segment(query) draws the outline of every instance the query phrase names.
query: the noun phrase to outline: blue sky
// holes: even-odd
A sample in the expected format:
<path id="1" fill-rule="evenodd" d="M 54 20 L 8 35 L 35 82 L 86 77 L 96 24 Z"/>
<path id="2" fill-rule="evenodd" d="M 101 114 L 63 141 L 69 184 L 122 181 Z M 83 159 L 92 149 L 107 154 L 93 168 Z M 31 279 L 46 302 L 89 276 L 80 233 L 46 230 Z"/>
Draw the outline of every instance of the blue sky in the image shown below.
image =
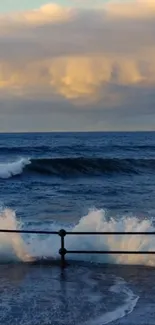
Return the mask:
<path id="1" fill-rule="evenodd" d="M 35 8 L 37 8 L 47 3 L 54 2 L 61 5 L 67 6 L 90 7 L 97 6 L 97 4 L 105 2 L 101 0 L 59 0 L 54 1 L 46 0 L 1 0 L 0 3 L 0 11 L 3 12 L 9 12 L 19 10 L 25 10 Z"/>
<path id="2" fill-rule="evenodd" d="M 41 7 L 40 6 L 53 1 L 43 0 L 1 0 L 0 3 L 0 11 L 3 12 L 7 12 L 19 10 L 25 10 L 35 8 Z M 64 0 L 57 0 L 56 3 L 63 4 L 63 5 L 68 4 L 66 3 L 70 1 Z"/>

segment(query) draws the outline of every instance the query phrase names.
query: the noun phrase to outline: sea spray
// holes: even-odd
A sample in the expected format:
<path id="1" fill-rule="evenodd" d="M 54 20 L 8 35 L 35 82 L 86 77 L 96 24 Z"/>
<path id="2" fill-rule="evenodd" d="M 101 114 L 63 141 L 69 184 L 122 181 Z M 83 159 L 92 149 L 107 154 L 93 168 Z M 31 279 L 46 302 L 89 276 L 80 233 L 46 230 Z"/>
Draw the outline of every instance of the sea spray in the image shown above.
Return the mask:
<path id="1" fill-rule="evenodd" d="M 9 261 L 7 262 L 14 261 L 30 262 L 34 260 L 34 258 L 30 256 L 27 250 L 26 244 L 24 242 L 21 236 L 21 234 L 17 233 L 2 233 L 4 232 L 0 233 L 0 262 Z M 17 220 L 15 212 L 9 209 L 4 209 L 0 214 L 0 229 L 13 230 L 17 230 L 21 228 L 21 223 Z"/>
<path id="2" fill-rule="evenodd" d="M 19 234 L 8 234 L 0 233 L 0 260 L 4 259 L 9 261 L 16 259 L 25 262 L 33 260 L 33 256 L 37 258 L 59 258 L 60 239 L 58 235 L 30 235 L 24 238 Z M 155 244 L 155 239 L 153 235 L 123 235 L 93 235 L 69 235 L 65 237 L 65 248 L 72 250 L 115 250 L 150 251 L 154 250 Z M 67 230 L 85 232 L 83 231 L 108 232 L 122 231 L 125 232 L 151 232 L 155 230 L 151 220 L 140 220 L 136 217 L 126 217 L 117 219 L 111 218 L 112 219 L 107 218 L 104 210 L 91 210 L 86 216 L 82 217 L 76 226 L 68 228 Z M 77 260 L 101 263 L 124 264 L 135 264 L 155 266 L 155 255 L 142 255 L 110 254 L 104 255 L 98 254 L 74 254 L 71 255 L 67 254 L 66 258 Z M 24 226 L 17 221 L 16 215 L 14 211 L 8 209 L 4 209 L 0 216 L 0 229 L 20 229 Z M 58 230 L 63 226 L 61 225 L 51 223 L 51 227 L 47 230 Z M 39 227 L 39 229 L 45 229 L 45 224 L 43 227 Z"/>
<path id="3" fill-rule="evenodd" d="M 66 240 L 68 249 L 77 250 L 104 250 L 109 251 L 113 250 L 120 251 L 126 250 L 133 251 L 153 251 L 155 246 L 155 237 L 150 235 L 149 236 L 145 235 L 93 235 L 89 236 L 79 235 L 73 235 Z M 126 216 L 114 219 L 115 218 L 107 218 L 104 210 L 91 210 L 89 214 L 80 219 L 79 223 L 73 228 L 73 231 L 82 232 L 86 231 L 101 232 L 151 232 L 155 231 L 151 220 L 145 219 L 141 220 L 136 217 L 132 217 Z M 136 254 L 128 255 L 124 254 L 92 255 L 83 255 L 82 257 L 80 253 L 80 256 L 72 256 L 72 258 L 76 258 L 81 259 L 81 257 L 85 259 L 90 261 L 103 263 L 126 264 L 137 264 L 155 266 L 155 259 L 154 255 L 134 255 Z"/>
<path id="4" fill-rule="evenodd" d="M 98 278 L 94 276 L 93 271 L 91 271 L 82 267 L 78 279 L 77 268 L 70 280 L 68 282 L 66 277 L 65 280 L 65 288 L 67 288 L 67 295 L 66 299 L 68 306 L 74 307 L 74 312 L 79 314 L 80 324 L 86 325 L 103 324 L 108 324 L 130 314 L 136 306 L 139 297 L 133 293 L 126 282 L 122 278 L 118 278 L 114 275 L 112 276 L 108 274 L 108 277 L 101 273 L 99 277 L 100 281 L 103 279 L 101 288 L 98 282 Z M 30 262 L 34 260 L 27 251 L 35 250 L 38 257 L 42 255 L 42 246 L 43 246 L 47 255 L 58 252 L 58 250 L 60 243 L 60 238 L 56 236 L 57 240 L 55 242 L 55 236 L 48 236 L 43 239 L 39 236 L 33 235 L 26 240 L 27 244 L 25 244 L 20 234 L 14 233 L 0 233 L 0 260 L 2 263 L 5 259 L 6 262 L 15 261 Z M 23 306 L 28 294 L 28 301 L 38 300 L 37 296 L 41 292 L 44 297 L 51 297 L 51 291 L 47 285 L 47 272 L 46 275 L 39 283 L 36 288 L 36 282 L 32 280 L 31 285 L 26 285 L 26 291 L 22 289 L 22 283 L 19 287 L 18 292 L 18 300 Z M 95 210 L 97 211 L 92 211 L 86 216 L 82 218 L 77 226 L 72 229 L 73 231 L 78 229 L 84 231 L 86 226 L 90 230 L 97 231 L 101 227 L 105 216 L 103 210 Z M 4 209 L 0 214 L 0 229 L 11 229 L 15 230 L 20 229 L 25 225 L 17 219 L 15 212 L 9 209 Z M 60 291 L 62 283 L 62 278 L 61 281 L 61 285 L 59 286 L 59 277 L 58 281 L 54 281 L 58 286 L 53 285 L 53 280 L 55 277 L 52 272 L 52 280 L 50 275 L 49 281 L 52 282 L 52 291 L 54 299 L 50 303 L 57 316 L 58 322 L 61 321 L 58 316 L 63 314 L 64 308 L 61 309 L 60 298 L 66 291 Z M 85 313 L 85 319 L 79 309 L 79 306 L 86 306 L 91 307 L 91 315 L 93 315 L 90 320 L 89 314 Z M 15 291 L 10 290 L 6 300 L 10 306 L 17 303 L 12 295 L 10 299 L 10 293 Z M 24 322 L 24 312 L 17 314 L 22 320 L 22 324 L 27 324 L 27 317 L 31 317 L 32 320 L 34 316 L 26 312 L 26 322 Z M 109 300 L 112 296 L 113 306 L 108 302 L 106 307 L 103 301 L 106 294 Z M 70 307 L 69 307 L 67 318 L 69 313 L 70 319 L 73 315 Z M 77 287 L 83 282 L 82 290 L 77 291 Z M 50 319 L 51 315 L 46 310 L 46 319 Z M 5 292 L 3 289 L 2 294 L 2 298 L 5 302 Z M 40 321 L 42 309 L 37 312 Z M 59 229 L 60 225 L 58 224 L 54 226 L 55 231 Z M 83 240 L 82 237 L 80 242 L 78 241 L 79 246 L 83 244 Z M 71 235 L 71 240 L 70 245 L 75 243 Z M 89 249 L 90 240 L 88 241 L 87 245 Z M 3 310 L 3 317 L 5 314 L 5 307 Z M 107 222 L 108 228 L 111 224 Z M 63 320 L 66 316 L 66 312 L 63 317 Z M 98 246 L 103 243 L 98 242 Z M 80 293 L 82 297 L 76 295 Z M 107 286 L 108 280 L 109 282 L 109 286 Z"/>

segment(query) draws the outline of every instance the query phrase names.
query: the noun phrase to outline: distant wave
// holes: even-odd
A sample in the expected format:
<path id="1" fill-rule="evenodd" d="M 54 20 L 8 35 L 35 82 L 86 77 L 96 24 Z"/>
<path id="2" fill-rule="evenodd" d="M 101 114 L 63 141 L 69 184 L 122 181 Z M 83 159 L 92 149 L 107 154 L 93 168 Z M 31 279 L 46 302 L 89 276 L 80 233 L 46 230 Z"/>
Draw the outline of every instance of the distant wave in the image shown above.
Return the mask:
<path id="1" fill-rule="evenodd" d="M 29 152 L 36 153 L 40 154 L 45 152 L 48 153 L 52 152 L 59 153 L 62 151 L 62 147 L 64 152 L 72 153 L 73 152 L 75 153 L 92 152 L 93 145 L 80 144 L 68 145 L 60 145 L 56 144 L 51 146 L 50 145 L 46 145 L 20 146 L 14 146 L 8 147 L 4 146 L 0 146 L 0 154 L 21 154 L 19 155 L 25 154 Z M 127 151 L 134 152 L 139 150 L 142 151 L 155 151 L 155 145 L 137 145 L 133 144 L 129 145 L 125 144 L 105 144 L 101 146 L 99 144 L 98 150 L 103 152 L 107 152 L 108 153 L 112 151 L 120 151 L 129 152 Z"/>
<path id="2" fill-rule="evenodd" d="M 14 146 L 10 147 L 0 146 L 0 154 L 24 154 L 28 152 L 38 153 L 47 152 L 51 150 L 52 149 L 48 146 L 43 146 L 44 145 L 40 146 L 31 146 L 33 147 L 27 146 Z"/>
<path id="3" fill-rule="evenodd" d="M 33 159 L 23 158 L 15 162 L 7 163 L 0 164 L 0 178 L 9 178 L 13 176 L 21 174 L 22 172 L 29 173 L 37 173 L 45 175 L 65 177 L 70 177 L 74 176 L 87 175 L 92 176 L 99 175 L 116 173 L 121 174 L 139 174 L 146 171 L 155 171 L 155 159 L 125 159 L 113 158 L 97 158 L 72 157 L 68 158 L 57 158 Z"/>

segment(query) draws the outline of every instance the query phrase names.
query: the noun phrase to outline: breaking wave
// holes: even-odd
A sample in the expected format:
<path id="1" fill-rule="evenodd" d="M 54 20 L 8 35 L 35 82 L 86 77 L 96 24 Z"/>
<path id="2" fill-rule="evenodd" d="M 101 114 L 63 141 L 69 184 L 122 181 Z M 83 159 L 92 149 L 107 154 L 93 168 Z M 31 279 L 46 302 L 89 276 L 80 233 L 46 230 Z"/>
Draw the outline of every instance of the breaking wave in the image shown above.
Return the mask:
<path id="1" fill-rule="evenodd" d="M 28 253 L 28 249 L 21 235 L 17 233 L 0 233 L 0 262 L 4 262 L 4 261 L 8 262 L 13 261 L 31 262 L 35 259 Z M 16 230 L 21 228 L 21 223 L 17 220 L 15 212 L 9 209 L 6 209 L 0 212 L 0 229 L 12 230 Z"/>
<path id="2" fill-rule="evenodd" d="M 13 176 L 18 175 L 22 173 L 25 166 L 31 163 L 29 159 L 25 159 L 23 158 L 19 160 L 14 162 L 6 163 L 0 163 L 0 178 L 9 178 Z"/>
<path id="3" fill-rule="evenodd" d="M 135 295 L 122 278 L 107 276 L 100 274 L 95 278 L 89 271 L 84 270 L 84 274 L 79 273 L 79 278 L 77 278 L 77 271 L 75 272 L 75 281 L 72 276 L 71 281 L 67 282 L 69 296 L 66 297 L 67 303 L 72 305 L 72 300 L 76 297 L 76 305 L 74 302 L 74 312 L 76 306 L 78 313 L 78 318 L 81 324 L 108 324 L 130 314 L 136 306 L 139 297 Z M 55 259 L 58 255 L 58 250 L 60 246 L 60 238 L 57 236 L 44 236 L 44 238 L 34 235 L 30 237 L 24 238 L 18 233 L 0 233 L 0 262 L 34 262 L 36 258 L 48 256 Z M 155 242 L 150 240 L 150 236 L 145 242 L 144 238 L 132 237 L 121 239 L 102 236 L 97 236 L 93 239 L 92 236 L 81 237 L 72 235 L 66 239 L 66 247 L 74 249 L 105 249 L 127 248 L 140 249 L 146 248 L 150 249 Z M 147 221 L 140 222 L 135 218 L 128 218 L 121 221 L 112 220 L 107 221 L 104 211 L 100 210 L 94 210 L 82 218 L 76 226 L 72 227 L 72 231 L 86 231 L 131 230 L 142 230 L 149 231 L 152 227 L 151 222 Z M 22 229 L 23 225 L 21 221 L 17 221 L 16 213 L 8 208 L 0 212 L 0 229 Z M 114 260 L 113 258 L 113 263 L 150 264 L 150 260 L 142 257 L 138 260 L 128 260 L 128 255 Z M 64 307 L 61 311 L 61 306 L 59 302 L 60 297 L 57 293 L 58 289 L 54 285 L 53 290 L 55 299 L 54 302 L 54 308 L 59 310 L 58 315 L 64 312 Z M 90 316 L 85 313 L 86 319 L 83 319 L 79 303 L 82 297 L 83 306 L 88 306 L 92 308 Z M 36 300 L 37 289 L 33 287 L 33 281 L 32 281 L 28 295 Z M 109 299 L 107 303 L 108 309 L 103 302 L 103 297 L 105 297 L 107 289 L 107 298 L 112 294 L 113 307 Z M 47 288 L 48 277 L 45 281 L 41 282 L 41 292 L 48 291 Z M 82 283 L 84 287 L 83 290 L 79 289 L 83 296 L 77 298 L 77 286 Z M 101 257 L 96 260 L 92 260 L 92 256 L 89 256 L 89 261 L 100 262 L 108 262 Z M 17 299 L 23 301 L 23 289 Z M 83 261 L 88 260 L 88 255 L 81 256 Z M 55 225 L 53 230 L 59 229 L 61 225 Z M 46 313 L 46 319 L 51 318 L 51 314 Z M 22 323 L 27 325 L 27 317 L 25 322 L 22 317 Z M 41 317 L 42 310 L 38 310 L 39 317 Z M 151 264 L 155 265 L 155 258 L 153 258 Z M 33 316 L 28 313 L 28 319 Z M 63 320 L 66 317 L 66 313 L 63 314 Z M 100 286 L 102 280 L 102 291 Z M 115 300 L 120 302 L 115 304 Z M 13 298 L 11 295 L 11 304 Z M 72 313 L 70 313 L 71 318 L 72 320 Z M 61 320 L 57 319 L 60 324 Z M 106 285 L 109 281 L 109 286 Z M 68 312 L 67 319 L 68 321 Z"/>
<path id="4" fill-rule="evenodd" d="M 30 278 L 30 285 L 26 286 L 26 296 L 24 283 L 24 291 L 22 284 L 18 292 L 18 301 L 22 305 L 29 300 L 39 301 L 26 315 L 26 319 L 24 313 L 19 311 L 15 316 L 20 323 L 25 324 L 32 323 L 33 318 L 33 314 L 36 315 L 36 309 L 38 305 L 37 318 L 43 324 L 45 317 L 44 301 L 40 303 L 40 294 L 47 299 L 50 303 L 51 308 L 47 308 L 46 313 L 46 320 L 51 321 L 51 315 L 57 324 L 62 324 L 62 314 L 64 323 L 71 324 L 73 317 L 72 308 L 74 308 L 74 312 L 81 324 L 85 325 L 104 324 L 108 324 L 130 314 L 136 306 L 139 296 L 135 295 L 124 280 L 118 277 L 95 272 L 95 278 L 93 272 L 88 268 L 77 268 L 73 271 L 72 269 L 65 281 L 65 286 L 66 290 L 61 291 L 62 279 L 60 280 L 58 271 L 58 278 L 53 277 L 52 272 L 52 286 L 49 287 L 49 281 L 51 281 L 51 273 L 45 272 L 45 278 L 37 283 Z M 51 257 L 56 257 L 56 252 L 58 256 L 58 249 L 60 246 L 60 237 L 58 242 L 53 238 L 56 236 L 45 237 L 42 239 L 34 234 L 31 238 L 25 238 L 25 242 L 20 234 L 14 233 L 5 234 L 0 232 L 0 263 L 23 261 L 21 262 L 35 262 L 35 257 L 32 257 L 32 252 L 37 254 L 37 258 L 42 256 L 44 246 L 44 254 L 49 255 L 50 250 Z M 6 209 L 0 213 L 0 229 L 22 229 L 22 222 L 18 222 L 14 211 Z M 75 229 L 85 229 L 89 223 L 88 231 L 91 227 L 95 230 L 96 226 L 93 220 L 92 224 L 93 211 L 90 214 L 82 219 Z M 1 293 L 2 298 L 5 302 L 5 306 L 16 306 L 16 298 L 14 295 L 14 290 L 10 289 L 9 294 L 7 291 L 7 300 L 5 289 Z M 93 243 L 90 238 L 86 243 L 84 239 L 79 241 L 77 237 L 76 239 L 79 249 L 86 245 L 88 248 L 93 247 Z M 105 245 L 99 238 L 94 244 L 94 248 L 98 246 L 98 250 Z M 67 305 L 67 314 L 61 301 L 62 293 Z M 6 315 L 6 320 L 8 316 L 8 309 L 2 308 L 2 316 Z M 100 221 L 101 215 L 100 211 L 96 211 L 94 215 Z M 68 244 L 75 246 L 75 241 L 70 237 L 71 240 Z M 84 307 L 88 308 L 89 313 L 83 313 Z M 9 284 L 12 289 L 12 277 Z M 35 268 L 36 276 L 38 280 L 38 274 Z M 18 267 L 17 272 L 16 278 L 18 278 Z M 105 306 L 105 297 L 107 298 Z M 4 279 L 4 287 L 5 285 L 5 277 Z M 52 287 L 52 295 L 50 291 Z M 54 317 L 52 313 L 54 309 Z M 85 256 L 82 257 L 85 261 Z M 34 324 L 36 319 L 35 315 Z"/>
<path id="5" fill-rule="evenodd" d="M 34 234 L 24 237 L 18 233 L 0 233 L 0 262 L 7 261 L 14 261 L 31 262 L 37 259 L 59 258 L 60 239 L 58 235 L 38 235 Z M 104 250 L 109 251 L 113 250 L 148 251 L 150 252 L 154 250 L 155 244 L 155 239 L 153 235 L 145 236 L 147 235 L 127 235 L 123 236 L 113 235 L 69 235 L 65 237 L 65 247 L 69 250 Z M 88 231 L 99 232 L 114 232 L 118 231 L 127 232 L 151 232 L 155 231 L 154 227 L 151 220 L 139 220 L 135 217 L 125 217 L 118 220 L 114 219 L 107 219 L 104 210 L 92 210 L 87 215 L 80 219 L 78 224 L 67 229 L 66 230 L 81 232 Z M 142 265 L 155 266 L 155 257 L 153 254 L 149 255 L 107 254 L 108 255 L 94 254 L 68 254 L 67 258 L 74 260 L 84 261 L 98 263 L 119 264 Z M 0 215 L 0 229 L 21 229 L 24 225 L 18 221 L 15 212 L 6 208 Z M 50 230 L 59 230 L 62 226 L 59 224 L 51 224 Z M 45 229 L 45 224 L 43 224 L 41 228 L 40 230 Z"/>
<path id="6" fill-rule="evenodd" d="M 69 177 L 83 175 L 95 176 L 97 175 L 118 173 L 119 174 L 140 174 L 146 171 L 155 171 L 155 159 L 131 159 L 123 158 L 125 159 L 113 158 L 95 158 L 73 157 L 68 158 L 52 158 L 36 159 L 22 158 L 18 161 L 7 163 L 0 163 L 0 178 L 9 178 L 13 176 L 21 174 L 22 172 L 29 173 L 39 173 L 39 174 L 64 177 L 66 176 Z"/>

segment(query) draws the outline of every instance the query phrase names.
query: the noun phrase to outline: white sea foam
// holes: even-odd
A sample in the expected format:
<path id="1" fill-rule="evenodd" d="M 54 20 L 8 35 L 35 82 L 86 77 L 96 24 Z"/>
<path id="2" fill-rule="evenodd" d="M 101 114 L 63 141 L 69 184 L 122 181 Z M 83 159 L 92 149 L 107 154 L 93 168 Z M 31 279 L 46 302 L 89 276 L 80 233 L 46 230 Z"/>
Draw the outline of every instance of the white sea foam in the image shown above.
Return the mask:
<path id="1" fill-rule="evenodd" d="M 60 238 L 57 236 L 43 236 L 43 237 L 32 235 L 24 239 L 19 233 L 0 233 L 0 261 L 15 261 L 30 262 L 35 260 L 35 256 L 39 257 L 46 256 L 57 257 L 60 246 Z M 155 239 L 153 239 L 149 236 L 145 238 L 142 236 L 120 236 L 116 238 L 115 236 L 79 236 L 71 235 L 66 237 L 66 247 L 72 249 L 92 249 L 99 250 L 104 249 L 108 250 L 117 249 L 130 249 L 141 250 L 146 249 L 151 250 L 155 244 Z M 87 216 L 83 217 L 75 227 L 72 227 L 72 231 L 144 231 L 150 231 L 154 230 L 152 223 L 148 220 L 139 221 L 137 218 L 126 218 L 117 221 L 113 219 L 107 221 L 103 210 L 95 210 L 90 212 Z M 114 284 L 108 290 L 115 295 L 120 295 L 124 297 L 122 304 L 109 311 L 89 322 L 90 325 L 100 325 L 107 324 L 119 319 L 132 312 L 136 305 L 139 297 L 134 294 L 123 279 L 117 278 Z M 96 257 L 87 255 L 79 256 L 76 255 L 71 257 L 73 258 L 101 262 L 121 263 L 155 265 L 155 257 L 143 256 L 139 256 L 117 255 L 112 257 L 110 256 L 97 255 Z M 9 209 L 4 209 L 0 214 L 0 229 L 20 229 L 24 226 L 21 221 L 17 221 L 15 212 Z M 59 229 L 61 225 L 52 225 L 51 229 Z M 98 296 L 92 299 L 96 299 L 94 303 L 98 303 L 100 296 Z M 86 321 L 83 325 L 87 325 Z"/>
<path id="2" fill-rule="evenodd" d="M 23 158 L 19 159 L 20 160 L 14 162 L 0 163 L 0 178 L 9 178 L 15 175 L 21 174 L 25 166 L 31 163 L 30 160 L 31 159 L 26 158 Z"/>
<path id="3" fill-rule="evenodd" d="M 53 235 L 44 236 L 32 235 L 26 238 L 24 243 L 21 234 L 8 234 L 0 233 L 0 259 L 4 258 L 10 260 L 13 251 L 13 260 L 15 256 L 23 261 L 31 260 L 30 255 L 38 257 L 59 257 L 58 253 L 60 246 L 60 240 L 59 236 Z M 90 235 L 69 235 L 65 237 L 65 245 L 67 249 L 74 250 L 117 250 L 150 251 L 154 250 L 155 244 L 155 237 L 150 235 L 149 236 L 143 235 L 127 235 L 123 236 L 113 235 L 99 235 L 94 236 Z M 96 231 L 107 231 L 114 232 L 112 231 L 135 232 L 150 232 L 155 230 L 151 220 L 140 220 L 135 217 L 125 217 L 118 220 L 112 219 L 107 220 L 104 210 L 94 210 L 89 212 L 89 214 L 83 217 L 75 227 L 69 228 L 69 230 L 76 231 Z M 66 256 L 69 258 L 79 260 L 104 263 L 121 264 L 134 264 L 155 266 L 155 255 L 137 255 L 115 254 L 113 255 L 109 254 L 105 255 L 97 254 L 90 255 L 88 254 L 73 254 Z M 6 208 L 0 215 L 0 229 L 20 229 L 23 225 L 17 221 L 15 212 Z M 59 230 L 61 226 L 51 224 L 51 230 Z M 27 256 L 26 250 L 28 250 L 28 254 Z"/>
<path id="4" fill-rule="evenodd" d="M 34 260 L 30 255 L 28 252 L 28 248 L 24 242 L 20 234 L 16 233 L 0 233 L 0 262 L 9 261 L 7 262 L 14 261 L 19 261 L 28 262 Z M 13 229 L 14 230 L 20 229 L 21 225 L 21 223 L 17 221 L 15 212 L 9 209 L 6 209 L 0 213 L 0 229 L 4 229 L 9 230 Z"/>
<path id="5" fill-rule="evenodd" d="M 127 283 L 121 278 L 116 278 L 115 280 L 115 284 L 109 288 L 109 291 L 119 296 L 121 294 L 123 294 L 125 298 L 123 304 L 117 307 L 113 310 L 112 311 L 108 311 L 103 315 L 92 321 L 89 321 L 89 324 L 92 325 L 101 325 L 108 324 L 114 321 L 118 320 L 131 313 L 134 309 L 139 299 L 139 297 L 133 293 L 127 285 Z"/>
<path id="6" fill-rule="evenodd" d="M 73 235 L 67 238 L 67 249 L 74 250 L 113 250 L 119 251 L 123 250 L 136 251 L 155 251 L 155 236 L 139 235 L 101 235 L 89 236 Z M 75 231 L 80 232 L 84 231 L 107 232 L 151 232 L 155 231 L 154 227 L 151 220 L 147 219 L 140 220 L 136 217 L 123 216 L 125 217 L 116 219 L 112 218 L 106 218 L 105 210 L 92 210 L 89 214 L 80 219 L 79 223 L 73 228 L 73 232 Z M 117 254 L 99 255 L 78 255 L 72 256 L 72 258 L 81 259 L 97 262 L 120 264 L 135 264 L 144 265 L 155 266 L 155 255 L 148 255 L 144 254 L 140 255 Z"/>

